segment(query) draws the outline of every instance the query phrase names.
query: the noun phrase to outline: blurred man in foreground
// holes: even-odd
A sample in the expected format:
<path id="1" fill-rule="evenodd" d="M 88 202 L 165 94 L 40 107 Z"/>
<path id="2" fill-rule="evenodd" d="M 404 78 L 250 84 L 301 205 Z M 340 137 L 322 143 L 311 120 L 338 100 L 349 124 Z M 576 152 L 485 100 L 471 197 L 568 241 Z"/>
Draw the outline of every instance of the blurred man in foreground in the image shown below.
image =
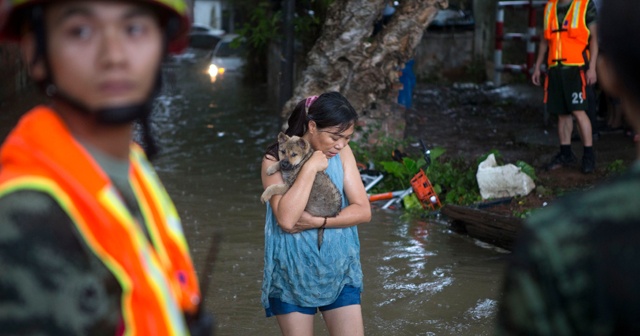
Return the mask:
<path id="1" fill-rule="evenodd" d="M 168 51 L 180 50 L 189 27 L 186 3 L 181 0 L 131 1 L 12 1 L 0 1 L 0 17 L 7 21 L 0 28 L 0 41 L 18 41 L 32 78 L 51 99 L 51 105 L 36 107 L 24 115 L 2 145 L 0 158 L 0 334 L 21 335 L 178 335 L 211 333 L 211 321 L 201 311 L 199 286 L 176 210 L 140 146 L 133 143 L 134 120 L 148 124 L 151 103 L 159 87 L 161 61 Z M 146 127 L 146 140 L 152 140 Z"/>

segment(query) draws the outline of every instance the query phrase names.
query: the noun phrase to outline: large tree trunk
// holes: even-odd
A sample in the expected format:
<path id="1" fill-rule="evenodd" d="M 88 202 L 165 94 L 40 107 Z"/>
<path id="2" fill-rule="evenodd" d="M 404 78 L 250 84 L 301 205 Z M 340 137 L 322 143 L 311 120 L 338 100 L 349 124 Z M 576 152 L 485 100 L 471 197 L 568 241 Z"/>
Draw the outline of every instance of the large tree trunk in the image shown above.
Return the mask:
<path id="1" fill-rule="evenodd" d="M 420 0 L 402 1 L 389 23 L 372 40 L 371 36 L 375 22 L 379 19 L 386 0 L 335 0 L 328 10 L 327 18 L 321 35 L 307 56 L 307 67 L 303 73 L 303 77 L 296 87 L 292 98 L 285 104 L 282 115 L 286 118 L 297 102 L 308 96 L 329 91 L 338 91 L 347 97 L 359 114 L 364 127 L 370 131 L 380 130 L 386 135 L 400 139 L 404 134 L 404 109 L 396 104 L 398 93 L 400 88 L 399 75 L 405 63 L 413 57 L 415 48 L 422 39 L 424 31 L 439 9 L 448 6 L 448 0 Z"/>

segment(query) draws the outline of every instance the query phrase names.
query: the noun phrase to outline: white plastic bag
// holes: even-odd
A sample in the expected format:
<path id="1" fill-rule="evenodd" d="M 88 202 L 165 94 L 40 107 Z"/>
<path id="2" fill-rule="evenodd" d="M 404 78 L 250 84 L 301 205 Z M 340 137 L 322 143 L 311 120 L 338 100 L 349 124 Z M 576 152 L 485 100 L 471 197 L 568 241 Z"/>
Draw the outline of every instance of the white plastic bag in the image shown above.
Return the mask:
<path id="1" fill-rule="evenodd" d="M 512 164 L 508 164 L 503 166 L 497 166 L 494 154 L 490 154 L 486 159 L 478 165 L 478 170 L 476 176 L 481 195 L 483 199 L 517 196 L 518 195 L 523 196 L 529 194 L 535 187 L 533 180 L 527 175 L 521 171 L 521 169 Z"/>

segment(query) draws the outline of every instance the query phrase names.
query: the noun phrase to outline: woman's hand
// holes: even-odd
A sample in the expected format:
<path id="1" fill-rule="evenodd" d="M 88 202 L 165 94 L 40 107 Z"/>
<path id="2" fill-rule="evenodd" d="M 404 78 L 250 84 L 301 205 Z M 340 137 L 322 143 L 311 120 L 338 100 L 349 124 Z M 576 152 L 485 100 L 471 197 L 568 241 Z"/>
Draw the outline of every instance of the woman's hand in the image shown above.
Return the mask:
<path id="1" fill-rule="evenodd" d="M 324 154 L 320 151 L 315 151 L 299 172 L 298 177 L 284 195 L 273 195 L 269 201 L 276 217 L 279 225 L 285 232 L 294 233 L 310 228 L 308 224 L 314 225 L 310 221 L 309 216 L 304 216 L 304 210 L 308 201 L 309 195 L 317 172 L 325 170 L 328 166 L 328 160 Z M 267 175 L 266 170 L 276 161 L 272 158 L 264 158 L 262 166 L 262 175 L 263 186 L 265 189 L 274 184 L 283 184 L 282 174 L 278 173 L 271 175 Z M 322 225 L 316 223 L 316 227 Z M 320 219 L 316 218 L 319 223 Z"/>
<path id="2" fill-rule="evenodd" d="M 284 230 L 288 233 L 298 233 L 306 230 L 319 228 L 323 223 L 318 221 L 324 219 L 321 217 L 315 217 L 305 211 L 303 211 L 301 216 L 292 229 L 288 230 Z"/>
<path id="3" fill-rule="evenodd" d="M 314 168 L 318 172 L 325 171 L 328 167 L 328 160 L 325 154 L 321 151 L 315 151 L 309 159 L 305 164 L 306 165 L 304 166 L 309 165 Z"/>

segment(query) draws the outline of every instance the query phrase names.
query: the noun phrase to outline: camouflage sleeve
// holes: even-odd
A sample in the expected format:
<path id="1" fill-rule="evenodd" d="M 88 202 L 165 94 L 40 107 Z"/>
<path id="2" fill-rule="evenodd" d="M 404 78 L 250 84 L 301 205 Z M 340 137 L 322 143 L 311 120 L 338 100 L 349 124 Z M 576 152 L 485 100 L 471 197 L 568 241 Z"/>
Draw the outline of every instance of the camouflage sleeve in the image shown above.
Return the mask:
<path id="1" fill-rule="evenodd" d="M 22 190 L 0 197 L 0 263 L 2 270 L 0 274 L 0 335 L 44 334 L 67 335 L 89 335 L 114 334 L 120 319 L 120 285 L 100 260 L 93 254 L 82 240 L 71 219 L 50 195 L 36 191 Z"/>
<path id="2" fill-rule="evenodd" d="M 587 6 L 587 9 L 585 21 L 586 25 L 588 26 L 593 23 L 596 23 L 598 15 L 597 8 L 593 0 L 590 0 Z"/>
<path id="3" fill-rule="evenodd" d="M 534 332 L 540 325 L 548 323 L 543 320 L 548 304 L 546 300 L 546 290 L 542 288 L 541 284 L 546 282 L 538 267 L 539 260 L 535 260 L 529 250 L 534 248 L 535 240 L 531 232 L 523 228 L 515 249 L 510 257 L 505 274 L 503 289 L 503 297 L 501 298 L 497 321 L 497 335 L 518 335 L 523 334 L 540 335 L 545 333 Z"/>
<path id="4" fill-rule="evenodd" d="M 637 261 L 640 257 L 638 219 L 640 215 L 640 197 L 637 191 L 640 187 L 640 164 L 636 164 L 631 172 L 602 184 L 596 188 L 566 196 L 550 207 L 536 211 L 526 222 L 522 229 L 507 267 L 497 320 L 497 335 L 638 335 L 640 328 L 637 316 L 640 309 L 640 290 L 637 284 L 640 280 L 640 268 Z"/>
<path id="5" fill-rule="evenodd" d="M 591 274 L 593 273 L 592 252 L 585 243 L 590 230 L 588 209 L 575 202 L 576 197 L 566 197 L 563 201 L 551 207 L 539 210 L 530 217 L 522 228 L 506 269 L 497 322 L 500 335 L 584 335 L 593 327 L 590 312 L 594 298 Z"/>
<path id="6" fill-rule="evenodd" d="M 589 254 L 581 250 L 581 235 L 571 228 L 576 224 L 561 214 L 569 212 L 570 208 L 556 207 L 537 214 L 535 222 L 530 220 L 522 229 L 516 246 L 509 261 L 504 279 L 503 292 L 497 319 L 499 335 L 577 335 L 591 326 L 582 307 L 590 301 L 585 295 L 587 286 L 583 271 L 584 265 L 583 258 Z M 575 321 L 579 321 L 581 325 L 577 326 Z"/>

